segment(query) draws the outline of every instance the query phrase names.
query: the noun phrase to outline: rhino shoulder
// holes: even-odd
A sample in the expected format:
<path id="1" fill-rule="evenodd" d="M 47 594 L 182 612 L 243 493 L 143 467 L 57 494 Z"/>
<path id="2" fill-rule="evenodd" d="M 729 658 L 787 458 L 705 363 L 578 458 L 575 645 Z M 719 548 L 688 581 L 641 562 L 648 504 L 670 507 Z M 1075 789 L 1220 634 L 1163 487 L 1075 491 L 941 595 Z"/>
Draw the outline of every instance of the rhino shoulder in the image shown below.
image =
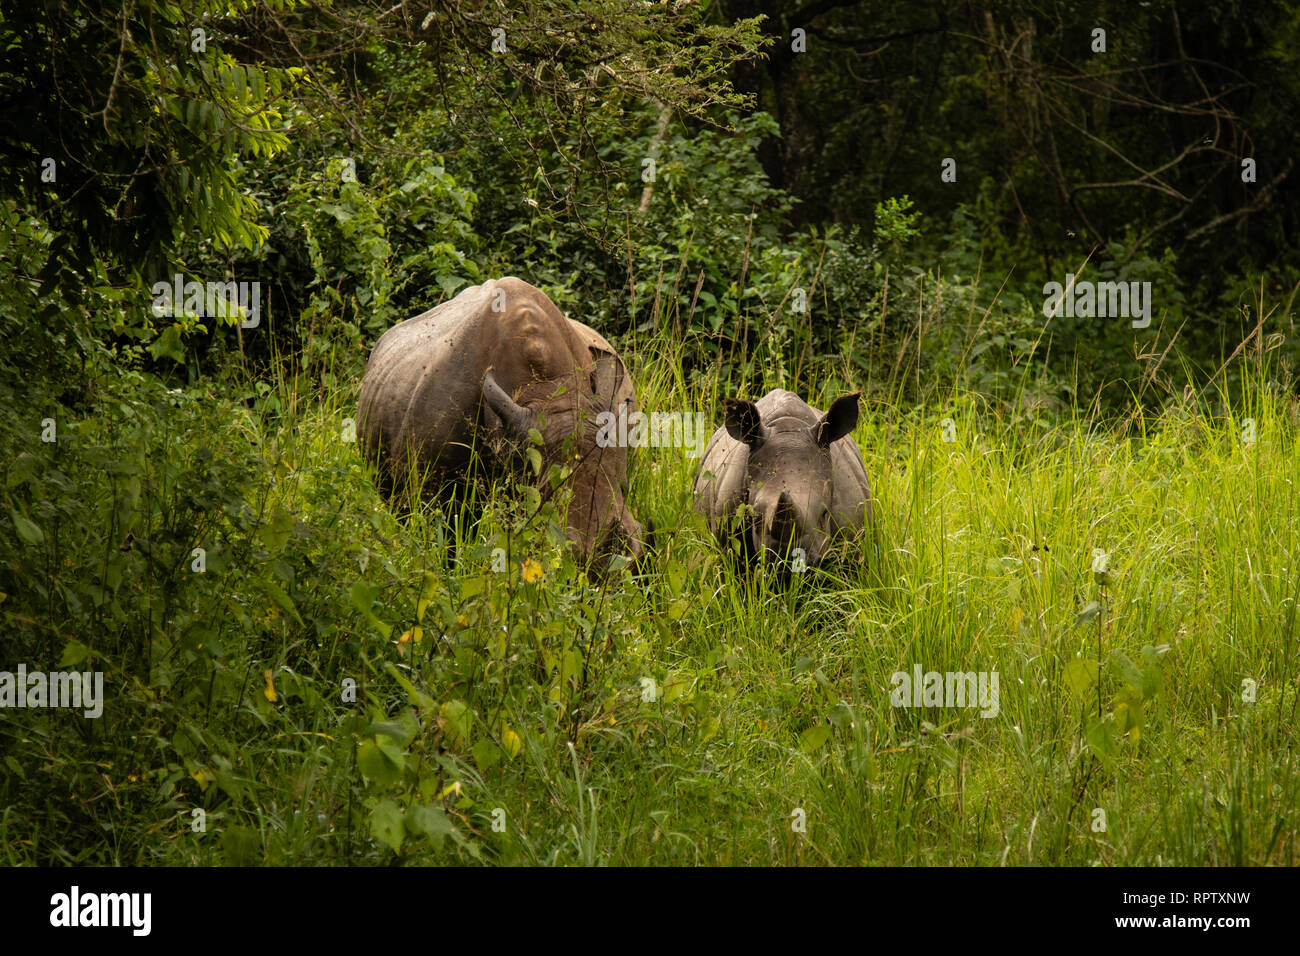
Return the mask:
<path id="1" fill-rule="evenodd" d="M 630 401 L 629 412 L 638 410 L 636 391 L 630 375 L 619 353 L 599 332 L 576 320 L 569 318 L 568 323 L 584 349 L 596 349 L 613 355 L 620 371 L 616 390 L 614 396 L 606 396 L 614 408 L 626 401 Z"/>
<path id="2" fill-rule="evenodd" d="M 870 504 L 871 494 L 869 482 L 861 452 L 850 434 L 831 444 L 833 460 L 833 510 L 837 524 L 844 528 L 857 528 L 870 519 Z"/>
<path id="3" fill-rule="evenodd" d="M 693 502 L 696 510 L 708 519 L 711 529 L 718 530 L 720 523 L 736 511 L 745 501 L 749 447 L 731 437 L 724 427 L 718 427 L 706 447 L 696 474 L 693 491 Z"/>
<path id="4" fill-rule="evenodd" d="M 491 289 L 489 283 L 467 289 L 430 310 L 396 324 L 382 334 L 372 350 L 362 380 L 358 403 L 358 436 L 367 457 L 383 457 L 409 441 L 437 442 L 463 431 L 460 420 L 477 407 L 478 380 L 477 337 Z"/>

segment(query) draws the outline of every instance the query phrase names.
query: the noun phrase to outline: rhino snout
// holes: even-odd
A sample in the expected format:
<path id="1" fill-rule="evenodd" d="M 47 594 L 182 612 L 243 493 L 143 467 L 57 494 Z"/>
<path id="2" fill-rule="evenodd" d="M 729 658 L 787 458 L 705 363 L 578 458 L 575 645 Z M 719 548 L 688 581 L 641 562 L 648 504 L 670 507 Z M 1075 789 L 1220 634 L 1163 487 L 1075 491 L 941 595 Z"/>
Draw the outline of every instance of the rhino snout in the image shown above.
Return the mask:
<path id="1" fill-rule="evenodd" d="M 814 518 L 799 508 L 788 490 L 782 490 L 778 496 L 767 504 L 758 506 L 756 519 L 751 526 L 754 549 L 761 562 L 778 566 L 794 563 L 798 557 L 809 567 L 814 567 L 821 562 L 828 537 L 819 518 Z M 820 516 L 825 509 L 815 507 L 812 512 Z"/>
<path id="2" fill-rule="evenodd" d="M 628 514 L 627 520 L 628 528 L 625 533 L 627 538 L 627 553 L 634 563 L 639 563 L 645 556 L 647 552 L 647 538 L 645 528 Z"/>
<path id="3" fill-rule="evenodd" d="M 626 511 L 614 518 L 600 531 L 594 530 L 585 532 L 580 528 L 570 530 L 570 540 L 580 555 L 585 556 L 602 574 L 609 566 L 610 560 L 616 556 L 626 557 L 635 565 L 640 563 L 647 553 L 647 535 L 641 524 Z M 590 546 L 595 541 L 595 547 Z"/>

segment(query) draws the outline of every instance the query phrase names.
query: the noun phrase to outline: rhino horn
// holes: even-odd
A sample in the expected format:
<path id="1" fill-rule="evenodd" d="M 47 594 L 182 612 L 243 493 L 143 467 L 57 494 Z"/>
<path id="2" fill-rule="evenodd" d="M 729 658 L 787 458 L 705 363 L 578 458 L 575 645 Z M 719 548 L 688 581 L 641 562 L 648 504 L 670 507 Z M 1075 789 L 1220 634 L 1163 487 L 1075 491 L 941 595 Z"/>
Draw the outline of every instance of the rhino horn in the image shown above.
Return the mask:
<path id="1" fill-rule="evenodd" d="M 616 555 L 626 555 L 634 562 L 639 561 L 644 551 L 643 529 L 638 525 L 634 525 L 633 531 L 625 524 L 616 520 L 608 526 L 598 551 L 601 559 L 607 564 L 609 557 Z"/>
<path id="2" fill-rule="evenodd" d="M 484 374 L 481 386 L 483 400 L 501 420 L 508 436 L 515 440 L 521 441 L 526 438 L 530 429 L 537 427 L 538 421 L 536 413 L 517 404 L 500 386 L 495 378 L 491 367 Z"/>
<path id="3" fill-rule="evenodd" d="M 780 495 L 771 515 L 769 532 L 771 537 L 779 546 L 783 547 L 790 543 L 797 535 L 798 513 L 788 492 L 783 490 Z"/>
<path id="4" fill-rule="evenodd" d="M 814 425 L 810 426 L 814 440 L 821 448 L 827 448 L 833 442 L 851 433 L 856 426 L 858 420 L 860 391 L 837 398 L 825 415 Z"/>
<path id="5" fill-rule="evenodd" d="M 752 449 L 757 449 L 764 441 L 764 430 L 757 405 L 750 401 L 728 398 L 724 400 L 725 426 L 728 433 L 732 438 L 747 445 Z"/>

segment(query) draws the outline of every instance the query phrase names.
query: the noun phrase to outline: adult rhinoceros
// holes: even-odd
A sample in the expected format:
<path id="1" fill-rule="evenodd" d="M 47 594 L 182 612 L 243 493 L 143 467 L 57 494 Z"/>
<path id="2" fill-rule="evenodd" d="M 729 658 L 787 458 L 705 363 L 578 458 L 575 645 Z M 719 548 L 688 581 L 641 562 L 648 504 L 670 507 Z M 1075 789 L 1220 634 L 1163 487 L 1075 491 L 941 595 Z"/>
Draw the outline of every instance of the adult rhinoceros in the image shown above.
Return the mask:
<path id="1" fill-rule="evenodd" d="M 401 494 L 412 471 L 424 476 L 426 489 L 456 491 L 464 487 L 473 469 L 497 471 L 522 461 L 517 452 L 528 446 L 530 428 L 541 432 L 545 465 L 558 461 L 569 436 L 572 497 L 568 513 L 569 539 L 584 559 L 622 553 L 638 557 L 642 548 L 642 528 L 625 507 L 627 451 L 624 447 L 597 447 L 595 416 L 626 402 L 635 410 L 636 394 L 621 360 L 607 341 L 590 327 L 566 318 L 543 292 L 519 278 L 507 277 L 467 289 L 429 311 L 395 325 L 380 337 L 369 359 L 358 402 L 358 436 L 364 456 L 378 466 L 384 491 Z"/>
<path id="2" fill-rule="evenodd" d="M 824 415 L 787 390 L 775 389 L 755 403 L 728 398 L 724 403 L 726 423 L 714 433 L 705 451 L 694 487 L 694 507 L 708 518 L 710 527 L 724 544 L 739 536 L 746 563 L 782 563 L 793 558 L 799 548 L 808 567 L 819 565 L 833 537 L 860 529 L 870 517 L 870 489 L 861 454 L 850 435 L 858 420 L 858 394 L 838 397 Z"/>

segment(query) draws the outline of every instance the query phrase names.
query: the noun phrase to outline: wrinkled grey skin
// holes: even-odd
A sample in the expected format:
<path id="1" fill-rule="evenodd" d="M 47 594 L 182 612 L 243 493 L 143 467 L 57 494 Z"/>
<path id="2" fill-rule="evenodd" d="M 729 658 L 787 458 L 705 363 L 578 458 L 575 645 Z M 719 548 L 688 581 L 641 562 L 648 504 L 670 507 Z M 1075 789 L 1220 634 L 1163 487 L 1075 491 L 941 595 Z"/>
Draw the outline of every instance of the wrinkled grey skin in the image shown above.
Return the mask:
<path id="1" fill-rule="evenodd" d="M 694 507 L 708 519 L 712 531 L 725 543 L 734 536 L 740 539 L 744 559 L 751 566 L 762 563 L 787 567 L 797 548 L 802 548 L 807 567 L 818 567 L 834 537 L 859 530 L 870 520 L 870 489 L 860 451 L 850 435 L 858 420 L 858 394 L 839 397 L 825 415 L 792 393 L 777 388 L 756 402 L 725 399 L 725 424 L 714 433 L 704 453 L 694 487 Z"/>
<path id="2" fill-rule="evenodd" d="M 544 468 L 559 460 L 567 438 L 577 458 L 569 484 L 574 491 L 568 514 L 569 538 L 582 559 L 601 558 L 617 553 L 640 557 L 643 531 L 626 507 L 627 448 L 597 448 L 595 414 L 626 402 L 636 410 L 636 393 L 621 360 L 603 337 L 585 325 L 566 318 L 543 292 L 519 278 L 508 277 L 466 289 L 449 301 L 389 329 L 375 344 L 364 375 L 358 405 L 358 439 L 365 458 L 379 467 L 381 485 L 387 493 L 402 495 L 413 465 L 425 478 L 425 489 L 454 493 L 464 489 L 472 467 L 489 474 L 521 466 L 530 428 L 538 428 L 544 439 Z"/>

